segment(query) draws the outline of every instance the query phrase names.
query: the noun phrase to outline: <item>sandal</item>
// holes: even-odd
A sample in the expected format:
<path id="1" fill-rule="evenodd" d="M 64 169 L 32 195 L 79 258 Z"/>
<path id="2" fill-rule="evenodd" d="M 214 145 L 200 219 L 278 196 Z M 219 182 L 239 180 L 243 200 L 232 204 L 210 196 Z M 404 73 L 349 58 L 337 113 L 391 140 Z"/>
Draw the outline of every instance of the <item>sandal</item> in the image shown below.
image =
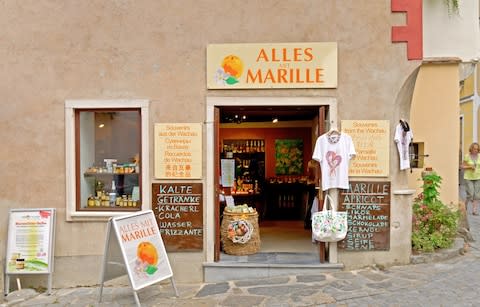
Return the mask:
<path id="1" fill-rule="evenodd" d="M 472 215 L 478 216 L 480 214 L 477 212 L 473 212 Z"/>

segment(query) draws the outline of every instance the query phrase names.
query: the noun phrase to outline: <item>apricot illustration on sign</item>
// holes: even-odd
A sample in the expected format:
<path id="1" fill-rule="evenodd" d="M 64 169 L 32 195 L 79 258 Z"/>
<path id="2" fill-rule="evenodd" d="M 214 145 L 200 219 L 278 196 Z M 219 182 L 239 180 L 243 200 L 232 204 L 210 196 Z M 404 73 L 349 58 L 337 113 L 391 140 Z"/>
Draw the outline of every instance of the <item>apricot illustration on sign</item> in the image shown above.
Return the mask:
<path id="1" fill-rule="evenodd" d="M 157 269 L 156 264 L 157 266 L 158 260 L 158 253 L 156 247 L 150 242 L 140 242 L 137 248 L 137 258 L 143 263 L 147 265 L 145 269 L 145 272 L 150 275 L 154 273 Z"/>
<path id="2" fill-rule="evenodd" d="M 227 55 L 223 60 L 221 64 L 221 68 L 217 70 L 215 77 L 216 82 L 223 85 L 232 85 L 239 82 L 238 79 L 242 75 L 243 71 L 243 63 L 241 59 L 237 56 L 232 54 L 233 55 Z"/>

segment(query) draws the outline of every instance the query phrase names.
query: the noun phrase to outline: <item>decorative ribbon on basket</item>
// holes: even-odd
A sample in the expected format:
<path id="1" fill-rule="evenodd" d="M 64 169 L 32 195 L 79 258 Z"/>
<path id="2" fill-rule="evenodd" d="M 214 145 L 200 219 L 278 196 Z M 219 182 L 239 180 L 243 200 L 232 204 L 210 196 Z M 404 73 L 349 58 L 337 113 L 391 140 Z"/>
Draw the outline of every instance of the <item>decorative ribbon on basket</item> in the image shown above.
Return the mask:
<path id="1" fill-rule="evenodd" d="M 250 239 L 254 230 L 254 228 L 252 224 L 248 221 L 244 220 L 237 220 L 230 222 L 228 226 L 228 238 L 234 243 L 239 243 L 243 244 L 247 243 Z"/>
<path id="2" fill-rule="evenodd" d="M 347 233 L 348 224 L 347 221 L 347 212 L 340 211 L 336 211 L 333 202 L 332 198 L 327 194 L 324 201 L 323 210 L 318 212 L 313 213 L 312 218 L 312 228 L 313 238 L 318 241 L 325 242 L 336 242 L 340 241 L 344 239 Z M 330 202 L 331 209 L 327 210 L 327 206 Z"/>

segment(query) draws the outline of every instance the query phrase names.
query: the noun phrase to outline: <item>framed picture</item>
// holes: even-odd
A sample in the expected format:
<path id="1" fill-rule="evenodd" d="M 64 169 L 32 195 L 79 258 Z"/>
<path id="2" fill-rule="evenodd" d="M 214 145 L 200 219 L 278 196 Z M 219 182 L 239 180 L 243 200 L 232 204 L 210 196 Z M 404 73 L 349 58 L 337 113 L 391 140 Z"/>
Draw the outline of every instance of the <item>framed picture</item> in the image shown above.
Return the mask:
<path id="1" fill-rule="evenodd" d="M 303 174 L 303 139 L 276 139 L 275 142 L 275 175 L 299 175 Z"/>

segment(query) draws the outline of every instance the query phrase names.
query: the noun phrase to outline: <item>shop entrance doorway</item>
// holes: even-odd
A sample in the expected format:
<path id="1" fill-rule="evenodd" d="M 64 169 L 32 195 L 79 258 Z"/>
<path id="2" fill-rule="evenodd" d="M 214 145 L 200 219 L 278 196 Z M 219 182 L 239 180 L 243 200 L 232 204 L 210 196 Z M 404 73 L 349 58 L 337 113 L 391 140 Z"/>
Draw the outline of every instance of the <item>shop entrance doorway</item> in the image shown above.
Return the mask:
<path id="1" fill-rule="evenodd" d="M 213 260 L 218 261 L 231 257 L 222 251 L 221 236 L 221 223 L 223 210 L 226 205 L 224 195 L 231 195 L 236 205 L 255 208 L 259 216 L 260 248 L 258 253 L 284 253 L 322 255 L 317 244 L 312 245 L 309 214 L 312 193 L 319 193 L 309 183 L 308 163 L 311 158 L 316 138 L 328 129 L 333 123 L 336 127 L 335 118 L 336 108 L 335 101 L 330 98 L 215 98 L 209 102 L 213 118 L 212 137 L 213 153 L 212 170 L 214 191 L 211 210 L 206 210 L 213 215 Z M 233 160 L 234 172 L 232 184 L 222 185 L 221 160 Z M 317 178 L 319 178 L 319 169 L 317 169 Z"/>

